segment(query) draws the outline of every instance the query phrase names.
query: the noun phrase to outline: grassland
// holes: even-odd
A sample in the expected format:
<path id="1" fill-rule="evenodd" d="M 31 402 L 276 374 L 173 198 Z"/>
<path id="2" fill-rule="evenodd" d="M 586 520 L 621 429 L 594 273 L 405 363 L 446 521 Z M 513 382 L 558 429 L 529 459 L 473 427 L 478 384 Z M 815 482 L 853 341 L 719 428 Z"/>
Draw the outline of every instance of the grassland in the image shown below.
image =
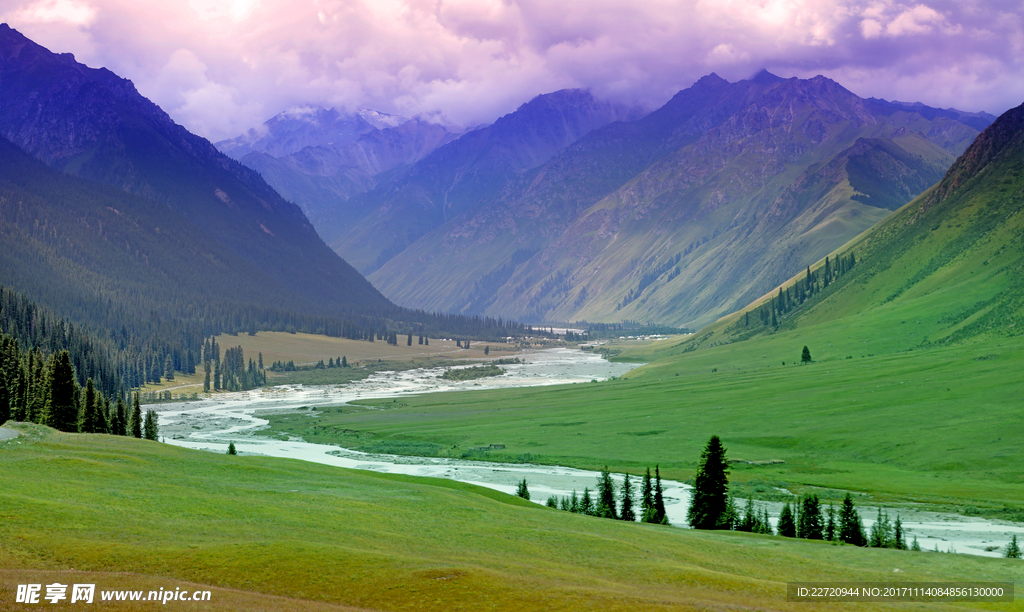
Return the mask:
<path id="1" fill-rule="evenodd" d="M 351 365 L 358 365 L 370 361 L 440 363 L 463 359 L 485 359 L 484 348 L 490 345 L 490 352 L 495 358 L 515 353 L 518 349 L 514 345 L 499 343 L 473 342 L 470 349 L 457 348 L 455 339 L 430 339 L 430 345 L 419 345 L 415 335 L 411 346 L 406 345 L 407 337 L 401 334 L 397 347 L 382 341 L 371 342 L 301 333 L 291 334 L 283 332 L 260 332 L 252 336 L 243 334 L 218 336 L 217 341 L 223 349 L 240 345 L 247 359 L 254 358 L 262 351 L 265 366 L 277 361 L 293 361 L 298 365 L 315 365 L 319 360 L 337 359 L 343 355 Z"/>
<path id="2" fill-rule="evenodd" d="M 209 605 L 171 604 L 177 609 L 341 610 L 340 606 L 384 610 L 691 610 L 810 610 L 827 608 L 785 601 L 785 581 L 857 580 L 862 581 L 1013 580 L 1019 590 L 1024 582 L 1024 564 L 1008 560 L 933 553 L 864 549 L 738 533 L 709 533 L 611 521 L 550 510 L 510 496 L 461 483 L 345 470 L 297 461 L 203 453 L 152 442 L 98 435 L 59 434 L 37 426 L 19 426 L 24 436 L 0 445 L 0 601 L 12 603 L 14 586 L 27 581 L 97 582 L 98 588 L 211 588 L 214 597 Z M 1024 609 L 1019 601 L 1015 604 L 929 605 L 929 609 Z M 109 605 L 110 610 L 152 609 L 152 603 Z M 850 609 L 908 609 L 904 606 L 857 604 Z"/>

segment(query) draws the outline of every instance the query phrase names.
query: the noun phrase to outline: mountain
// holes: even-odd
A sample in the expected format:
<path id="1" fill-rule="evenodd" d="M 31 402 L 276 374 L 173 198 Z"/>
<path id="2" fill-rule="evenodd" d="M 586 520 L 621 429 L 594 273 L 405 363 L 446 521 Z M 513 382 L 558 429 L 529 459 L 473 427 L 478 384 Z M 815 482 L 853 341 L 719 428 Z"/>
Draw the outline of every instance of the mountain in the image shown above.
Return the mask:
<path id="1" fill-rule="evenodd" d="M 860 98 L 827 78 L 783 79 L 763 71 L 749 80 L 730 83 L 712 73 L 678 94 L 663 107 L 636 121 L 612 123 L 593 130 L 544 163 L 506 181 L 497 194 L 451 212 L 428 233 L 408 236 L 408 247 L 381 250 L 380 267 L 369 276 L 395 302 L 421 307 L 545 321 L 566 320 L 616 321 L 626 319 L 697 327 L 741 307 L 877 222 L 939 179 L 991 116 Z M 385 210 L 409 210 L 416 201 L 402 183 L 367 194 L 365 198 L 391 193 L 378 202 Z M 355 230 L 333 246 L 344 254 L 366 246 Z M 380 239 L 386 227 L 373 226 Z"/>
<path id="2" fill-rule="evenodd" d="M 423 236 L 464 213 L 472 214 L 498 195 L 510 182 L 544 163 L 589 132 L 613 122 L 638 117 L 640 110 L 597 99 L 587 90 L 562 90 L 536 97 L 491 125 L 471 131 L 432 152 L 406 171 L 398 173 L 372 191 L 353 198 L 348 205 L 357 224 L 348 227 L 322 225 L 318 228 L 335 249 L 364 273 L 374 270 Z"/>
<path id="3" fill-rule="evenodd" d="M 994 340 L 1024 334 L 1024 247 L 1019 237 L 1024 233 L 1024 104 L 1001 115 L 976 138 L 936 185 L 863 234 L 830 254 L 829 273 L 821 260 L 744 309 L 713 324 L 682 345 L 689 352 L 705 346 L 766 337 L 792 330 L 806 338 L 822 339 L 844 348 L 823 349 L 823 358 L 841 358 L 841 353 L 868 342 L 871 350 L 888 353 L 931 350 L 958 343 Z"/>
<path id="4" fill-rule="evenodd" d="M 440 125 L 364 109 L 352 114 L 315 107 L 300 107 L 285 111 L 269 120 L 260 128 L 237 138 L 216 143 L 220 150 L 258 172 L 284 197 L 299 204 L 321 235 L 330 240 L 362 215 L 359 210 L 349 210 L 348 200 L 375 187 L 381 175 L 411 165 L 457 136 Z"/>
<path id="5" fill-rule="evenodd" d="M 276 193 L 258 174 L 219 152 L 213 145 L 173 122 L 165 112 L 137 92 L 132 83 L 105 69 L 93 69 L 76 62 L 71 54 L 53 54 L 4 24 L 0 26 L 0 136 L 58 171 L 94 182 L 106 184 L 138 197 L 129 207 L 139 214 L 127 225 L 137 224 L 136 235 L 173 233 L 158 249 L 187 251 L 180 263 L 204 261 L 210 265 L 190 269 L 186 278 L 168 262 L 152 262 L 170 280 L 202 285 L 204 274 L 223 279 L 216 270 L 227 267 L 238 283 L 263 283 L 258 299 L 269 305 L 322 314 L 393 309 L 392 305 L 361 276 L 324 244 L 300 209 Z M 102 210 L 96 226 L 110 228 L 117 224 L 102 225 Z M 110 270 L 91 270 L 102 277 Z M 6 156 L 17 157 L 7 146 Z"/>

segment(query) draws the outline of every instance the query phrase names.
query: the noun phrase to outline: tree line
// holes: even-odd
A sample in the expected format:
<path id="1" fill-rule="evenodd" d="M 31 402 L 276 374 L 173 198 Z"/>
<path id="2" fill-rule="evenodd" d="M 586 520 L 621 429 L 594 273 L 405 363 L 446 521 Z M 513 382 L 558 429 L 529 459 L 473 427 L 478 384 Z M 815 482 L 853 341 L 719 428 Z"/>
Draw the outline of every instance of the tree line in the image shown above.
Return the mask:
<path id="1" fill-rule="evenodd" d="M 60 431 L 75 433 L 103 433 L 156 440 L 158 435 L 157 414 L 149 409 L 143 416 L 137 392 L 129 405 L 125 394 L 107 395 L 88 377 L 84 386 L 78 382 L 69 350 L 61 350 L 44 357 L 40 350 L 22 351 L 17 340 L 7 334 L 0 334 L 0 424 L 10 420 L 35 423 L 52 427 Z"/>
<path id="2" fill-rule="evenodd" d="M 899 514 L 892 521 L 881 507 L 870 531 L 866 532 L 851 495 L 847 493 L 838 509 L 830 503 L 825 510 L 817 494 L 805 494 L 795 503 L 784 503 L 774 530 L 766 506 L 755 507 L 753 499 L 747 499 L 743 511 L 738 510 L 729 490 L 726 450 L 719 437 L 712 435 L 704 448 L 693 486 L 691 502 L 687 512 L 687 522 L 693 529 L 741 531 L 794 538 L 840 542 L 858 546 L 921 551 L 916 535 L 909 545 Z M 656 465 L 653 481 L 648 467 L 641 486 L 639 515 L 633 508 L 637 502 L 629 474 L 625 474 L 618 496 L 607 468 L 602 471 L 593 495 L 588 486 L 580 497 L 575 490 L 567 497 L 550 496 L 545 503 L 548 507 L 587 515 L 633 522 L 637 521 L 667 525 L 660 471 Z M 1007 558 L 1021 558 L 1022 554 L 1015 535 L 1004 551 Z M 530 500 L 528 484 L 525 478 L 517 486 L 517 495 Z"/>
<path id="3" fill-rule="evenodd" d="M 824 266 L 815 270 L 807 266 L 806 275 L 785 289 L 780 287 L 778 293 L 756 309 L 745 312 L 742 321 L 743 327 L 769 327 L 777 330 L 783 317 L 826 289 L 836 280 L 852 270 L 857 263 L 856 255 L 852 252 L 846 255 L 837 256 L 834 261 L 826 257 Z"/>

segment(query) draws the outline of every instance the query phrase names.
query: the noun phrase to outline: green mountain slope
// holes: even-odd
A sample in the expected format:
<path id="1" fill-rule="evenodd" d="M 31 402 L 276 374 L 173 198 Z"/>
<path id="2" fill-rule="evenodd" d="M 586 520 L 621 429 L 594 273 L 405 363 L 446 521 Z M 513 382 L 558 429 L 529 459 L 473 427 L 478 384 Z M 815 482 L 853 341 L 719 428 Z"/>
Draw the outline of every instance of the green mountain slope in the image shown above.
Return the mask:
<path id="1" fill-rule="evenodd" d="M 1019 325 L 1024 312 L 1024 245 L 1019 238 L 1024 231 L 1024 106 L 1008 111 L 981 134 L 933 188 L 835 253 L 836 258 L 852 252 L 860 263 L 806 303 L 778 317 L 780 329 L 797 329 L 836 322 L 850 317 L 914 318 L 918 330 L 916 346 L 924 347 L 982 337 L 1010 337 L 1020 335 Z M 717 336 L 755 335 L 774 331 L 741 325 L 737 314 L 708 329 Z M 802 282 L 806 275 L 799 275 L 784 285 L 789 287 Z M 914 342 L 904 348 L 915 348 Z"/>

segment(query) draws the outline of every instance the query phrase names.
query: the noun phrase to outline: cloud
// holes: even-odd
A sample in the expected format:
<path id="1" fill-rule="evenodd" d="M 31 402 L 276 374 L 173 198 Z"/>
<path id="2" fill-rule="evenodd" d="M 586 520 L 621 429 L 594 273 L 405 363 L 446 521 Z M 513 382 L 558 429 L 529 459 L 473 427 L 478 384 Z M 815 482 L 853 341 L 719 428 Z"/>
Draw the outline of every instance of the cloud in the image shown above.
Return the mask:
<path id="1" fill-rule="evenodd" d="M 29 23 L 64 23 L 75 26 L 83 26 L 91 24 L 96 15 L 96 9 L 86 2 L 73 0 L 40 0 L 25 6 L 14 13 L 14 20 Z"/>
<path id="2" fill-rule="evenodd" d="M 783 76 L 827 75 L 859 93 L 997 113 L 1024 100 L 1024 26 L 1018 1 L 964 3 L 953 0 L 650 0 L 565 0 L 555 3 L 538 0 L 165 0 L 159 3 L 134 0 L 4 0 L 0 18 L 56 52 L 73 52 L 81 62 L 106 66 L 129 79 L 184 126 L 214 140 L 235 136 L 284 109 L 305 104 L 375 109 L 394 114 L 426 116 L 457 125 L 488 123 L 540 93 L 566 87 L 589 87 L 597 94 L 654 107 L 710 71 L 734 81 L 766 68 Z"/>

